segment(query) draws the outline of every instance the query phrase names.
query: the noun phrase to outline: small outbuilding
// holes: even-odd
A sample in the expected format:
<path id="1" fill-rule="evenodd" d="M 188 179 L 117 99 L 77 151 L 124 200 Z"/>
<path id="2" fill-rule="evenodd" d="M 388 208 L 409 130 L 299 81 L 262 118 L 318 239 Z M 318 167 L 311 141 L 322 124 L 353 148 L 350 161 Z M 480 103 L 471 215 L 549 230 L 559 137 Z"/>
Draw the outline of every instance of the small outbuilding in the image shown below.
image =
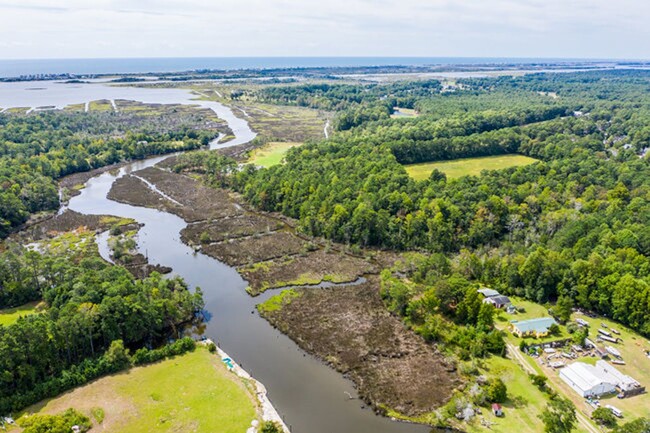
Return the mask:
<path id="1" fill-rule="evenodd" d="M 501 405 L 497 403 L 493 403 L 492 406 L 492 411 L 494 415 L 498 417 L 502 417 L 503 415 L 503 410 Z"/>

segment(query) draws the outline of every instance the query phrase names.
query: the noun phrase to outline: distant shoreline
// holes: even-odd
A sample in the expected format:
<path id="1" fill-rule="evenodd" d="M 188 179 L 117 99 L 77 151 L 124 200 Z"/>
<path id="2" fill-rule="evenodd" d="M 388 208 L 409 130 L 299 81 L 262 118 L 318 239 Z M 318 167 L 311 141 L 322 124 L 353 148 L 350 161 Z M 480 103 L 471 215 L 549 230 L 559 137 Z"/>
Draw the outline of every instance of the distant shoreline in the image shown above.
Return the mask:
<path id="1" fill-rule="evenodd" d="M 161 74 L 175 74 L 193 72 L 220 72 L 225 74 L 237 71 L 276 71 L 319 69 L 401 68 L 426 72 L 446 71 L 450 68 L 487 67 L 495 68 L 538 67 L 563 66 L 561 67 L 632 66 L 650 67 L 650 61 L 636 60 L 577 59 L 545 58 L 455 57 L 225 57 L 223 58 L 165 58 L 38 59 L 0 60 L 0 79 L 15 78 L 28 76 L 49 79 L 57 79 L 104 76 L 123 76 Z"/>

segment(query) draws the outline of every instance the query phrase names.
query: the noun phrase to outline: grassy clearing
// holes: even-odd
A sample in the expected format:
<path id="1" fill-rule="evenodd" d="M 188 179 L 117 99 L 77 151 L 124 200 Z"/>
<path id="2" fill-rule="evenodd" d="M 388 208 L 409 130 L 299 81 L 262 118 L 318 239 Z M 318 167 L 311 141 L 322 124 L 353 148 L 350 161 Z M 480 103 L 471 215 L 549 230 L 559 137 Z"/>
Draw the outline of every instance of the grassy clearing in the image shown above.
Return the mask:
<path id="1" fill-rule="evenodd" d="M 505 417 L 501 418 L 495 417 L 489 409 L 483 409 L 483 418 L 492 425 L 489 429 L 481 424 L 477 418 L 468 425 L 466 430 L 470 432 L 489 431 L 499 433 L 542 433 L 544 428 L 538 416 L 545 408 L 549 397 L 533 385 L 528 376 L 519 365 L 509 359 L 494 356 L 485 361 L 485 367 L 487 375 L 501 378 L 507 386 L 508 392 L 508 399 L 503 405 Z"/>
<path id="2" fill-rule="evenodd" d="M 97 430 L 117 433 L 156 432 L 211 432 L 238 433 L 246 431 L 252 420 L 258 418 L 254 394 L 247 388 L 247 384 L 226 369 L 218 357 L 211 354 L 204 348 L 199 348 L 195 352 L 144 367 L 135 368 L 129 371 L 104 378 L 31 408 L 31 412 L 54 414 L 71 407 L 89 416 L 95 425 L 102 424 Z"/>
<path id="3" fill-rule="evenodd" d="M 110 101 L 106 100 L 99 100 L 95 101 L 91 101 L 89 104 L 89 110 L 92 111 L 112 111 L 114 110 L 112 105 Z"/>
<path id="4" fill-rule="evenodd" d="M 398 107 L 394 107 L 394 112 L 391 116 L 391 118 L 403 118 L 416 117 L 418 116 L 418 112 L 416 110 L 412 109 Z"/>
<path id="5" fill-rule="evenodd" d="M 35 301 L 18 307 L 7 309 L 0 310 L 0 325 L 8 326 L 14 323 L 22 316 L 26 316 L 38 313 L 39 311 L 39 302 Z"/>
<path id="6" fill-rule="evenodd" d="M 300 146 L 303 143 L 295 142 L 270 142 L 253 151 L 248 161 L 256 166 L 269 167 L 280 164 L 288 150 L 294 147 Z"/>
<path id="7" fill-rule="evenodd" d="M 508 155 L 503 155 L 472 158 L 466 158 L 447 161 L 440 161 L 427 163 L 415 164 L 405 166 L 407 172 L 414 180 L 423 180 L 428 178 L 433 170 L 436 169 L 446 174 L 447 178 L 453 179 L 469 175 L 479 175 L 484 170 L 497 170 L 511 167 L 528 165 L 539 161 L 536 159 L 521 155 L 513 154 Z"/>
<path id="8" fill-rule="evenodd" d="M 262 303 L 257 306 L 258 310 L 262 313 L 266 313 L 280 310 L 283 306 L 287 305 L 297 298 L 302 295 L 300 293 L 292 289 L 288 289 L 283 291 L 277 295 L 270 298 L 266 301 Z"/>

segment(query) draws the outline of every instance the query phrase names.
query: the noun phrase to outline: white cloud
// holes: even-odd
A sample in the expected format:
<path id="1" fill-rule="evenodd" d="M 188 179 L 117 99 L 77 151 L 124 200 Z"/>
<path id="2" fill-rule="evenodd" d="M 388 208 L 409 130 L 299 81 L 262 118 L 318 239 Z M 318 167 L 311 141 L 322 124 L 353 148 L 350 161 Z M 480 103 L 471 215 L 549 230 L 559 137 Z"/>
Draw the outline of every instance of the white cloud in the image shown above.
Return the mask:
<path id="1" fill-rule="evenodd" d="M 459 0 L 225 0 L 207 2 L 203 0 L 100 0 L 87 1 L 0 0 L 0 58 L 187 56 L 325 56 L 329 55 L 406 56 L 470 56 L 650 58 L 650 49 L 644 41 L 650 40 L 650 28 L 646 24 L 650 16 L 650 2 L 643 0 Z"/>

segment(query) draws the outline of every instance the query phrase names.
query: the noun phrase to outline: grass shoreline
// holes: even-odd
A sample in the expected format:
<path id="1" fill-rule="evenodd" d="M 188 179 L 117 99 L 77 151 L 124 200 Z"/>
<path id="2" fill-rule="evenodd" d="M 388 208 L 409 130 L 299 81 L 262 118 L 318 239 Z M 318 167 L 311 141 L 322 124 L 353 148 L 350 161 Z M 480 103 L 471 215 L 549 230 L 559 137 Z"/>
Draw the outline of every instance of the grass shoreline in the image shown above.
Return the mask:
<path id="1" fill-rule="evenodd" d="M 253 420 L 261 420 L 259 404 L 252 384 L 228 371 L 219 356 L 210 353 L 206 348 L 198 347 L 195 351 L 155 363 L 107 376 L 29 408 L 25 413 L 59 413 L 71 407 L 80 411 L 94 420 L 94 429 L 119 433 L 190 431 L 207 433 L 217 431 L 231 433 L 246 431 Z M 93 412 L 101 408 L 106 416 L 101 423 L 93 418 Z"/>

